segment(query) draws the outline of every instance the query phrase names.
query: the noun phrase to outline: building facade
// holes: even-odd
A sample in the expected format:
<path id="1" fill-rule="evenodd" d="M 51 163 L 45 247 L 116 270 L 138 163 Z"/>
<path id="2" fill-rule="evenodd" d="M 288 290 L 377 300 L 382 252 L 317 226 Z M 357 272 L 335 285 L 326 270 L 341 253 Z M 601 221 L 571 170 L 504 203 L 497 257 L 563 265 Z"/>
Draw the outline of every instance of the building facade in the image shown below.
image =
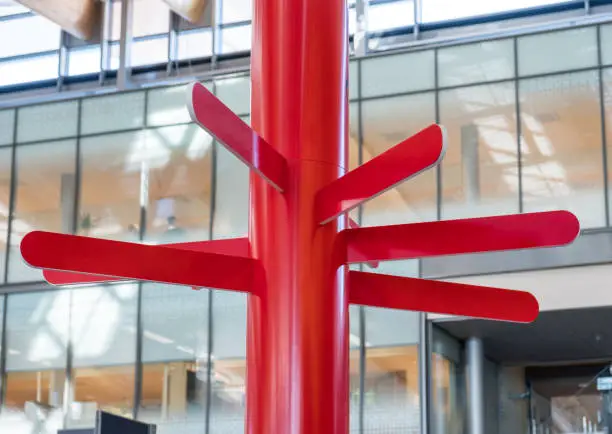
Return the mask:
<path id="1" fill-rule="evenodd" d="M 417 313 L 351 306 L 351 431 L 355 433 L 476 433 L 472 418 L 480 418 L 487 434 L 559 432 L 558 423 L 588 422 L 593 430 L 606 422 L 601 414 L 553 418 L 552 411 L 563 412 L 537 386 L 543 364 L 603 363 L 612 358 L 612 346 L 605 344 L 608 311 L 599 310 L 612 305 L 612 292 L 606 290 L 612 271 L 609 145 L 612 141 L 612 24 L 607 9 L 586 16 L 573 7 L 553 5 L 542 24 L 484 35 L 490 24 L 473 22 L 479 36 L 461 36 L 461 23 L 434 26 L 448 18 L 401 22 L 408 32 L 387 32 L 376 11 L 389 6 L 413 9 L 413 2 L 374 2 L 368 5 L 351 2 L 353 51 L 359 54 L 350 61 L 350 165 L 354 168 L 435 121 L 447 127 L 449 146 L 441 166 L 393 189 L 354 212 L 353 217 L 365 226 L 564 209 L 576 213 L 584 230 L 580 239 L 568 248 L 383 263 L 375 272 L 485 284 L 533 291 L 541 302 L 542 320 L 527 328 Z M 0 99 L 0 431 L 19 434 L 91 426 L 97 408 L 159 424 L 161 433 L 243 433 L 246 334 L 246 295 L 135 282 L 56 289 L 44 284 L 41 273 L 24 265 L 18 246 L 25 233 L 37 229 L 155 244 L 245 236 L 248 222 L 248 171 L 237 159 L 191 122 L 185 106 L 185 81 L 195 76 L 247 122 L 250 114 L 248 56 L 223 57 L 249 48 L 249 15 L 198 28 L 184 29 L 172 20 L 164 36 L 134 33 L 133 45 L 162 57 L 132 62 L 130 89 L 116 89 L 126 66 L 101 67 L 100 58 L 112 61 L 120 35 L 92 46 L 70 47 L 65 36 L 57 53 L 42 52 L 0 62 L 0 85 L 6 85 Z M 90 64 L 78 73 L 28 78 L 5 66 L 55 56 L 54 64 L 95 50 Z M 225 68 L 197 65 L 180 75 L 185 47 L 201 47 L 205 37 L 211 37 L 209 56 Z M 588 320 L 600 315 L 601 321 L 570 336 L 559 324 L 569 324 L 581 314 Z M 235 32 L 240 49 L 228 53 L 214 36 Z M 602 345 L 584 347 L 581 336 L 599 335 Z M 376 52 L 418 37 L 421 42 L 405 48 Z M 423 0 L 423 17 L 442 12 Z M 483 399 L 477 402 L 469 389 L 477 386 L 483 390 Z M 163 81 L 159 68 L 144 66 L 158 60 L 165 64 Z M 363 9 L 369 9 L 370 27 L 362 28 Z M 526 26 L 537 14 L 514 17 Z M 91 73 L 97 88 L 85 90 Z M 222 0 L 212 15 L 224 13 Z M 21 19 L 40 19 L 25 12 Z"/>

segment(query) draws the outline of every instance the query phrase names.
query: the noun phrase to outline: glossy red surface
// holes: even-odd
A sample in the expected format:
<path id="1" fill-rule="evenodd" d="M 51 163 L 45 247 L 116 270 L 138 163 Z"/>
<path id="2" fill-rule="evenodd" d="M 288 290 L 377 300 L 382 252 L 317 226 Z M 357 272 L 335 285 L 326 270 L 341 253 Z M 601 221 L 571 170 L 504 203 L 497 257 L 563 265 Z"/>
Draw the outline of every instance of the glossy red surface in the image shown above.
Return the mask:
<path id="1" fill-rule="evenodd" d="M 252 290 L 253 277 L 258 267 L 257 261 L 248 258 L 164 247 L 138 244 L 38 231 L 34 231 L 26 235 L 21 243 L 21 252 L 24 259 L 28 264 L 34 267 L 133 279 L 199 287 L 206 287 L 248 292 Z"/>
<path id="2" fill-rule="evenodd" d="M 559 246 L 571 243 L 578 236 L 580 228 L 577 218 L 565 210 L 524 214 L 420 223 L 375 227 L 368 227 L 347 230 L 342 233 L 347 246 L 348 262 L 358 262 L 408 259 L 435 256 Z"/>
<path id="3" fill-rule="evenodd" d="M 179 249 L 220 254 L 246 258 L 250 257 L 250 244 L 248 238 L 235 238 L 220 240 L 191 242 L 167 244 L 161 244 L 160 246 Z M 98 275 L 67 272 L 44 269 L 43 275 L 47 282 L 54 285 L 75 285 L 89 283 L 102 283 L 123 280 L 122 278 L 112 278 Z"/>
<path id="4" fill-rule="evenodd" d="M 392 188 L 398 184 L 438 164 L 444 155 L 446 147 L 446 135 L 442 126 L 432 125 L 393 147 L 326 186 L 317 194 L 316 211 L 316 221 L 325 224 L 342 213 L 347 212 L 354 208 Z"/>
<path id="5" fill-rule="evenodd" d="M 287 164 L 284 158 L 270 145 L 200 83 L 193 83 L 188 90 L 188 108 L 193 120 L 212 135 L 230 151 L 257 173 L 269 182 L 280 191 L 284 191 L 286 187 L 287 175 Z"/>
<path id="6" fill-rule="evenodd" d="M 346 0 L 311 0 L 307 1 L 255 0 L 253 24 L 251 123 L 253 128 L 286 158 L 289 166 L 288 187 L 282 195 L 255 175 L 251 174 L 251 201 L 250 236 L 253 256 L 260 260 L 266 272 L 265 287 L 258 296 L 249 296 L 247 338 L 247 434 L 348 434 L 348 300 L 344 285 L 345 267 L 338 268 L 342 254 L 335 260 L 331 257 L 337 232 L 347 226 L 346 216 L 321 228 L 314 220 L 316 193 L 341 175 L 346 166 L 347 60 Z"/>
<path id="7" fill-rule="evenodd" d="M 353 271 L 349 271 L 349 297 L 350 303 L 378 307 L 419 311 L 526 323 L 534 321 L 537 317 L 539 310 L 538 302 L 532 294 L 526 292 L 454 283 L 384 275 Z"/>

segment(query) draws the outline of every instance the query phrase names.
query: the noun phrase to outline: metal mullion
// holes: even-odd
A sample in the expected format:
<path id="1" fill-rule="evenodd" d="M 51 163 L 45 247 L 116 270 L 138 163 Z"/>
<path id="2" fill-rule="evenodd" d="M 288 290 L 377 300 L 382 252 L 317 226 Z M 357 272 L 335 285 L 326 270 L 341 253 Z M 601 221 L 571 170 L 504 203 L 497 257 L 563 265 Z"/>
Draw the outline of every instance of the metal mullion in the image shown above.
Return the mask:
<path id="1" fill-rule="evenodd" d="M 103 21 L 100 30 L 100 68 L 99 85 L 102 86 L 105 82 L 107 71 L 111 69 L 111 54 L 110 41 L 112 37 L 112 0 L 107 0 L 104 2 Z"/>
<path id="2" fill-rule="evenodd" d="M 175 13 L 171 9 L 169 13 L 170 23 L 170 28 L 168 34 L 168 56 L 167 75 L 171 76 L 175 67 L 178 69 L 179 62 L 178 61 L 178 25 L 180 17 Z"/>
<path id="3" fill-rule="evenodd" d="M 212 30 L 212 46 L 211 67 L 214 71 L 217 67 L 218 61 L 218 57 L 222 50 L 221 49 L 220 40 L 221 42 L 221 28 L 220 24 L 222 13 L 222 0 L 212 0 L 211 28 Z"/>
<path id="4" fill-rule="evenodd" d="M 605 216 L 606 226 L 610 226 L 610 202 L 609 191 L 608 168 L 607 132 L 607 125 L 605 101 L 604 76 L 604 72 L 602 66 L 602 49 L 601 26 L 597 26 L 597 47 L 598 63 L 599 67 L 598 71 L 599 89 L 599 101 L 600 107 L 601 127 L 603 170 L 604 191 L 605 211 Z"/>
<path id="5" fill-rule="evenodd" d="M 518 38 L 514 37 L 513 40 L 513 45 L 515 85 L 515 108 L 516 124 L 517 146 L 517 158 L 518 204 L 519 214 L 524 212 L 523 198 L 522 159 L 522 127 L 520 105 L 520 90 L 519 67 L 518 44 Z"/>
<path id="6" fill-rule="evenodd" d="M 420 423 L 420 432 L 424 434 L 429 434 L 431 431 L 430 425 L 431 407 L 431 344 L 430 342 L 431 336 L 426 312 L 419 312 L 419 347 L 418 351 L 419 361 L 419 381 Z"/>
<path id="7" fill-rule="evenodd" d="M 17 149 L 18 127 L 18 119 L 20 110 L 16 108 L 13 123 L 13 138 L 11 160 L 11 175 L 9 199 L 9 211 L 8 216 L 7 231 L 5 259 L 4 282 L 8 284 L 8 279 L 11 251 L 12 226 L 15 212 L 17 181 L 18 172 L 17 167 Z"/>
<path id="8" fill-rule="evenodd" d="M 67 74 L 68 62 L 68 53 L 66 41 L 67 37 L 67 33 L 62 29 L 60 32 L 60 43 L 58 61 L 58 67 L 57 90 L 60 91 L 63 89 L 64 78 Z"/>
<path id="9" fill-rule="evenodd" d="M 7 364 L 6 359 L 8 350 L 7 345 L 7 325 L 8 299 L 9 295 L 3 295 L 3 309 L 2 326 L 0 338 L 0 411 L 0 415 L 3 409 L 5 400 L 7 383 Z"/>

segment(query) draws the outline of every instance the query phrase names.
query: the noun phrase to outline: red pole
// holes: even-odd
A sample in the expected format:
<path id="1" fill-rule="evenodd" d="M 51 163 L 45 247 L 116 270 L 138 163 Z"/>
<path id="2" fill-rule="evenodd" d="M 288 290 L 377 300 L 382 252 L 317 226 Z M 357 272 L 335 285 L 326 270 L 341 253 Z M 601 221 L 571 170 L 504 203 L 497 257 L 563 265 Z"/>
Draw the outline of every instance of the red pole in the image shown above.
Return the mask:
<path id="1" fill-rule="evenodd" d="M 315 222 L 314 201 L 316 192 L 345 173 L 347 161 L 347 37 L 345 0 L 255 0 L 253 24 L 252 73 L 252 126 L 287 159 L 289 168 L 288 190 L 281 194 L 255 173 L 251 175 L 251 197 L 250 236 L 253 256 L 261 261 L 266 274 L 261 296 L 249 295 L 247 350 L 248 356 L 246 433 L 251 434 L 347 434 L 348 430 L 348 301 L 344 283 L 346 270 L 332 256 L 335 234 L 346 225 L 346 216 L 322 227 Z"/>

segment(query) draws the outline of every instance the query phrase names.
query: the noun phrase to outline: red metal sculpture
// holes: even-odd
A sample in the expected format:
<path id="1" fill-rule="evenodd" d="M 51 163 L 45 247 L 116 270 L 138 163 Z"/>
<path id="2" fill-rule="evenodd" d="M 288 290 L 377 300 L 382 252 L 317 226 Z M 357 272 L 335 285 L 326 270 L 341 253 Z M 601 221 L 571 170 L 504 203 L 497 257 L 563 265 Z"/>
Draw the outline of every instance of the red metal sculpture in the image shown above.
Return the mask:
<path id="1" fill-rule="evenodd" d="M 252 60 L 252 128 L 244 123 L 200 83 L 189 87 L 189 109 L 194 120 L 251 168 L 250 191 L 251 212 L 248 238 L 154 246 L 42 232 L 28 233 L 21 245 L 23 257 L 32 266 L 45 269 L 45 278 L 55 285 L 130 279 L 248 292 L 247 399 L 247 434 L 348 434 L 348 303 L 389 308 L 415 310 L 523 322 L 535 320 L 539 304 L 530 293 L 353 271 L 348 271 L 346 264 L 456 254 L 564 245 L 573 241 L 580 231 L 577 219 L 566 211 L 362 228 L 349 221 L 347 212 L 403 181 L 438 164 L 446 147 L 443 128 L 433 125 L 347 174 L 347 13 L 345 0 L 255 0 Z"/>

